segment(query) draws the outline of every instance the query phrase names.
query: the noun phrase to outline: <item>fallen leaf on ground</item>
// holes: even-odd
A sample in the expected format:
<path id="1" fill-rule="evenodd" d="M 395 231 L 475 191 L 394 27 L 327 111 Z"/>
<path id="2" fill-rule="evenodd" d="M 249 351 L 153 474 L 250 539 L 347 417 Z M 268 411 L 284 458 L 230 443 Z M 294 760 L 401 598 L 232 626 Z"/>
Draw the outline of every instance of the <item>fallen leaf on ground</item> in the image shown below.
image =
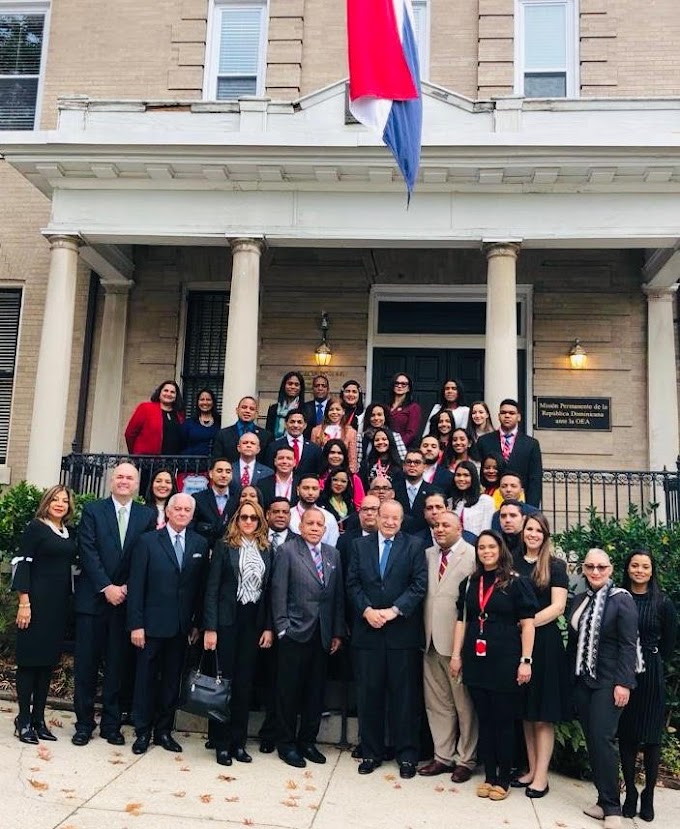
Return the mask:
<path id="1" fill-rule="evenodd" d="M 47 790 L 50 786 L 45 782 L 44 782 L 31 778 L 30 777 L 28 781 L 32 787 L 37 790 L 42 791 Z"/>
<path id="2" fill-rule="evenodd" d="M 556 826 L 561 827 L 566 827 L 567 825 L 567 824 L 561 821 L 556 821 Z"/>
<path id="3" fill-rule="evenodd" d="M 226 797 L 223 799 L 227 802 L 239 802 L 240 797 L 236 796 L 228 796 L 230 797 Z"/>
<path id="4" fill-rule="evenodd" d="M 298 805 L 297 801 L 291 798 L 286 799 L 281 801 L 282 805 L 286 806 L 287 807 L 298 807 Z"/>
<path id="5" fill-rule="evenodd" d="M 454 793 L 458 793 L 458 789 L 455 787 L 449 787 L 449 791 Z"/>
<path id="6" fill-rule="evenodd" d="M 305 787 L 305 790 L 308 791 L 316 791 L 316 786 L 307 784 Z"/>
<path id="7" fill-rule="evenodd" d="M 138 802 L 129 802 L 125 807 L 125 812 L 137 816 L 140 814 L 141 810 L 143 804 Z"/>
<path id="8" fill-rule="evenodd" d="M 307 807 L 312 810 L 317 810 L 319 809 L 319 805 L 317 804 L 311 804 Z"/>
<path id="9" fill-rule="evenodd" d="M 173 792 L 172 795 L 173 796 L 177 798 L 182 798 L 186 796 L 186 791 L 176 791 L 178 792 Z"/>
<path id="10" fill-rule="evenodd" d="M 210 803 L 212 800 L 212 795 L 210 794 L 203 794 L 199 796 L 200 801 L 204 803 Z"/>
<path id="11" fill-rule="evenodd" d="M 396 789 L 401 789 L 402 787 L 403 786 L 399 783 L 394 783 L 393 788 Z"/>
<path id="12" fill-rule="evenodd" d="M 176 756 L 175 754 L 174 761 L 177 762 L 183 762 L 184 760 L 183 756 L 181 754 L 177 754 Z"/>
<path id="13" fill-rule="evenodd" d="M 254 825 L 254 821 L 252 819 L 248 818 L 244 818 L 243 822 L 244 824 L 245 825 L 250 826 Z"/>
<path id="14" fill-rule="evenodd" d="M 313 772 L 310 770 L 306 770 L 305 772 L 304 770 L 303 776 L 308 779 L 311 779 L 313 776 Z"/>
<path id="15" fill-rule="evenodd" d="M 225 782 L 232 782 L 236 780 L 235 776 L 231 776 L 226 774 L 219 774 L 217 778 L 219 780 L 221 780 Z"/>
<path id="16" fill-rule="evenodd" d="M 389 782 L 396 780 L 396 776 L 393 774 L 384 774 L 384 779 Z"/>
<path id="17" fill-rule="evenodd" d="M 59 719 L 55 717 L 52 718 L 48 720 L 48 725 L 49 725 L 55 728 L 63 728 L 63 722 Z"/>
<path id="18" fill-rule="evenodd" d="M 443 785 L 439 784 L 434 787 L 434 791 L 438 792 L 442 792 L 446 790 L 445 789 Z"/>
<path id="19" fill-rule="evenodd" d="M 125 760 L 119 758 L 108 759 L 109 764 L 118 765 L 125 764 Z"/>
<path id="20" fill-rule="evenodd" d="M 184 772 L 188 772 L 191 770 L 189 766 L 181 766 L 179 769 L 179 771 Z"/>
<path id="21" fill-rule="evenodd" d="M 123 756 L 123 752 L 119 751 L 114 751 L 113 750 L 112 755 L 116 757 L 120 757 Z"/>
<path id="22" fill-rule="evenodd" d="M 29 768 L 29 770 L 33 772 L 36 772 L 41 770 L 39 766 L 34 766 Z"/>
<path id="23" fill-rule="evenodd" d="M 67 794 L 75 792 L 75 789 L 67 788 L 61 788 L 60 791 Z"/>
<path id="24" fill-rule="evenodd" d="M 287 789 L 294 790 L 298 788 L 298 785 L 294 780 L 290 779 L 286 782 L 286 787 Z"/>

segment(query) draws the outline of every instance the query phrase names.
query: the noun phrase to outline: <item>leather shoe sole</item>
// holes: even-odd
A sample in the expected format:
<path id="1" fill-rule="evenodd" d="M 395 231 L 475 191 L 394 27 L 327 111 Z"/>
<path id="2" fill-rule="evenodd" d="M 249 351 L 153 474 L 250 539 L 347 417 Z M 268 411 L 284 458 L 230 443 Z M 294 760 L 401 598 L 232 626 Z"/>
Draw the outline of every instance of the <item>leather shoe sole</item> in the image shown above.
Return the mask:
<path id="1" fill-rule="evenodd" d="M 414 763 L 408 762 L 400 762 L 399 774 L 402 779 L 410 779 L 416 776 L 416 767 Z"/>
<path id="2" fill-rule="evenodd" d="M 549 785 L 545 785 L 547 786 L 541 790 L 528 787 L 525 790 L 525 795 L 530 798 L 535 799 L 541 798 L 549 793 Z"/>
<path id="3" fill-rule="evenodd" d="M 298 768 L 306 768 L 306 761 L 296 750 L 292 750 L 287 752 L 279 754 L 280 759 L 290 766 Z"/>
<path id="4" fill-rule="evenodd" d="M 453 766 L 449 766 L 437 760 L 435 760 L 418 769 L 418 775 L 424 776 L 428 777 L 446 773 L 451 773 L 455 770 Z"/>
<path id="5" fill-rule="evenodd" d="M 366 775 L 370 774 L 381 765 L 381 761 L 370 759 L 365 759 L 358 765 L 358 773 L 362 775 Z"/>
<path id="6" fill-rule="evenodd" d="M 604 820 L 604 812 L 602 807 L 598 803 L 583 810 L 583 813 L 588 816 L 597 820 Z"/>

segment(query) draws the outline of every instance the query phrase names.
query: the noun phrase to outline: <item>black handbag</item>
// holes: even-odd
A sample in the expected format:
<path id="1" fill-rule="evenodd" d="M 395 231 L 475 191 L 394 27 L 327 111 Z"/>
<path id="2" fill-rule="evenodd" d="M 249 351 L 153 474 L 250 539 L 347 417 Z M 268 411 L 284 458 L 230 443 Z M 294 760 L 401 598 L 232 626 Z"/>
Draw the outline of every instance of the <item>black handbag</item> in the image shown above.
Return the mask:
<path id="1" fill-rule="evenodd" d="M 192 714 L 208 718 L 221 723 L 227 723 L 230 719 L 231 679 L 223 678 L 220 669 L 216 650 L 215 653 L 215 677 L 202 673 L 202 666 L 205 649 L 195 670 L 190 670 L 183 683 L 180 704 L 181 709 Z"/>

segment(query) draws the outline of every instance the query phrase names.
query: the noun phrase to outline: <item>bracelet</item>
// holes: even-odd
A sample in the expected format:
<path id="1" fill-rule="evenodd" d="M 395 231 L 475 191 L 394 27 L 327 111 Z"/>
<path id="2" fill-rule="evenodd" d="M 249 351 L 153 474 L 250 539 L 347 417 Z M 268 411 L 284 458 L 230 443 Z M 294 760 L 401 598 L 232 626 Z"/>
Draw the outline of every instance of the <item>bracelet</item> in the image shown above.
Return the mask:
<path id="1" fill-rule="evenodd" d="M 19 608 L 29 608 L 31 607 L 30 603 L 24 603 L 26 604 L 20 603 L 18 605 Z"/>
<path id="2" fill-rule="evenodd" d="M 452 655 L 451 658 L 453 660 L 461 660 L 461 656 L 459 655 Z"/>

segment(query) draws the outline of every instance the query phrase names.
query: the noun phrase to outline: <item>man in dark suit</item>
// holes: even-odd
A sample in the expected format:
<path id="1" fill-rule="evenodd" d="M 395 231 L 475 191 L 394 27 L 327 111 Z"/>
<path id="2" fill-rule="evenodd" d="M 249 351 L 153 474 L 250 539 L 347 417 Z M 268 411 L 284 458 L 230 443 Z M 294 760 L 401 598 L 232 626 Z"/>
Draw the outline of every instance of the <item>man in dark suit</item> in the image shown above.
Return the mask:
<path id="1" fill-rule="evenodd" d="M 193 517 L 195 504 L 192 496 L 179 492 L 170 498 L 166 507 L 167 524 L 164 528 L 143 536 L 136 545 L 131 565 L 127 614 L 127 622 L 132 644 L 139 649 L 133 704 L 133 721 L 137 737 L 131 750 L 136 754 L 144 754 L 148 748 L 153 728 L 154 743 L 169 751 L 180 752 L 182 748 L 171 735 L 179 694 L 182 669 L 187 643 L 196 641 L 208 558 L 208 545 L 203 537 L 187 528 Z"/>
<path id="2" fill-rule="evenodd" d="M 541 504 L 542 492 L 542 458 L 540 445 L 538 441 L 519 431 L 519 424 L 522 420 L 518 402 L 509 398 L 500 403 L 499 420 L 501 430 L 480 436 L 477 446 L 481 459 L 490 454 L 501 454 L 509 468 L 519 473 L 524 483 L 526 503 L 538 508 Z"/>
<path id="3" fill-rule="evenodd" d="M 293 450 L 288 446 L 280 446 L 274 450 L 272 459 L 274 474 L 260 481 L 258 487 L 262 494 L 265 510 L 276 498 L 283 497 L 293 506 L 297 500 L 297 482 L 294 472 L 295 463 Z"/>
<path id="4" fill-rule="evenodd" d="M 310 439 L 313 427 L 322 423 L 327 405 L 329 400 L 329 379 L 324 375 L 318 375 L 312 378 L 312 387 L 313 399 L 307 402 L 303 406 L 303 411 L 307 425 L 305 431 L 304 435 L 306 439 Z"/>
<path id="5" fill-rule="evenodd" d="M 293 450 L 295 461 L 295 473 L 298 478 L 305 473 L 319 474 L 322 466 L 322 455 L 321 448 L 302 437 L 306 427 L 305 417 L 301 409 L 292 409 L 285 415 L 285 432 L 283 436 L 269 445 L 265 462 L 269 467 L 273 467 L 273 458 L 275 450 L 282 446 L 287 446 Z"/>
<path id="6" fill-rule="evenodd" d="M 420 448 L 423 455 L 424 463 L 423 479 L 428 483 L 440 489 L 446 496 L 449 492 L 453 481 L 453 474 L 443 465 L 439 461 L 441 452 L 438 440 L 434 437 L 429 435 L 422 438 Z"/>
<path id="7" fill-rule="evenodd" d="M 434 534 L 434 528 L 440 515 L 447 510 L 446 500 L 444 495 L 441 491 L 433 490 L 425 496 L 424 515 L 427 526 L 416 533 L 412 536 L 423 542 L 426 548 L 435 543 Z"/>
<path id="8" fill-rule="evenodd" d="M 274 475 L 273 469 L 258 462 L 257 458 L 260 452 L 259 438 L 251 433 L 245 433 L 238 441 L 238 458 L 233 467 L 233 476 L 236 483 L 242 488 L 249 485 L 258 487 L 261 481 Z"/>
<path id="9" fill-rule="evenodd" d="M 220 430 L 213 443 L 212 452 L 212 458 L 225 457 L 235 464 L 238 458 L 238 440 L 245 433 L 251 433 L 257 436 L 260 442 L 260 455 L 263 457 L 269 444 L 274 437 L 267 430 L 258 426 L 256 422 L 258 414 L 258 403 L 254 397 L 246 396 L 239 401 L 236 409 L 237 419 L 235 423 Z"/>
<path id="10" fill-rule="evenodd" d="M 397 501 L 384 501 L 379 508 L 378 532 L 354 541 L 347 582 L 347 594 L 353 608 L 352 646 L 358 663 L 358 707 L 363 761 L 358 768 L 359 774 L 370 774 L 381 764 L 385 748 L 384 742 L 386 708 L 390 715 L 390 727 L 402 779 L 415 777 L 420 735 L 421 703 L 420 666 L 424 637 L 422 606 L 427 589 L 427 568 L 423 543 L 400 532 L 404 511 Z"/>
<path id="11" fill-rule="evenodd" d="M 393 486 L 396 500 L 400 503 L 404 511 L 404 532 L 414 533 L 427 528 L 424 513 L 425 497 L 434 487 L 424 481 L 423 476 L 425 466 L 423 454 L 419 449 L 407 450 L 403 463 L 403 477 L 395 478 Z"/>
<path id="12" fill-rule="evenodd" d="M 128 576 L 132 551 L 141 535 L 156 528 L 156 511 L 133 501 L 139 485 L 139 473 L 131 463 L 121 463 L 112 472 L 110 497 L 86 504 L 83 510 L 78 533 L 80 571 L 75 584 L 76 639 L 74 659 L 76 731 L 72 738 L 73 745 L 84 746 L 89 742 L 95 727 L 94 704 L 99 666 L 104 665 L 100 735 L 113 745 L 123 745 L 119 694 L 127 645 L 125 621 Z"/>
<path id="13" fill-rule="evenodd" d="M 536 507 L 524 502 L 523 483 L 519 473 L 512 470 L 506 470 L 501 476 L 499 483 L 499 489 L 503 497 L 503 503 L 510 502 L 518 502 L 521 506 L 521 512 L 524 517 L 535 514 L 540 511 Z M 500 508 L 492 515 L 491 529 L 497 532 L 501 532 L 500 515 Z"/>
<path id="14" fill-rule="evenodd" d="M 219 539 L 224 536 L 228 524 L 238 505 L 238 487 L 232 492 L 232 464 L 227 458 L 216 457 L 211 460 L 209 472 L 210 486 L 195 495 L 195 508 L 192 526 L 193 530 L 206 538 L 211 549 Z"/>
<path id="15" fill-rule="evenodd" d="M 325 519 L 322 511 L 313 506 L 303 512 L 300 527 L 301 537 L 282 544 L 275 553 L 271 592 L 274 628 L 278 638 L 277 714 L 278 726 L 278 754 L 285 763 L 298 768 L 306 767 L 305 759 L 315 763 L 325 763 L 326 759 L 315 745 L 321 718 L 328 653 L 335 654 L 345 633 L 343 580 L 339 553 L 334 547 L 321 543 L 325 528 Z M 300 726 L 296 733 L 298 711 L 300 715 Z"/>
<path id="16" fill-rule="evenodd" d="M 378 510 L 381 502 L 377 496 L 369 492 L 364 498 L 357 513 L 358 521 L 340 535 L 337 544 L 337 548 L 340 553 L 343 569 L 343 573 L 347 574 L 354 540 L 364 537 L 377 530 Z M 348 605 L 347 612 L 351 616 L 351 609 Z"/>

